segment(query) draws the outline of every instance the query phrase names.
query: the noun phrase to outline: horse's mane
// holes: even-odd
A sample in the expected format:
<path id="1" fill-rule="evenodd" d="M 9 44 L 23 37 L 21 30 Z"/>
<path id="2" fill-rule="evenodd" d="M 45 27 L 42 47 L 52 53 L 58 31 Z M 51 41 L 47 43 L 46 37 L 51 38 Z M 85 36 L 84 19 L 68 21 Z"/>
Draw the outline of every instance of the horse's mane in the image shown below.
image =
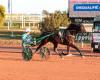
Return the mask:
<path id="1" fill-rule="evenodd" d="M 81 25 L 82 24 L 76 23 L 73 23 L 69 24 L 69 25 L 67 29 L 68 30 L 76 30 L 80 29 Z"/>
<path id="2" fill-rule="evenodd" d="M 69 24 L 69 26 L 65 29 L 67 30 L 73 35 L 74 34 L 75 35 L 80 32 L 86 32 L 85 28 L 84 27 L 81 23 L 73 23 Z"/>
<path id="3" fill-rule="evenodd" d="M 69 24 L 67 28 L 64 30 L 64 34 L 68 33 L 69 31 L 71 35 L 75 35 L 79 32 L 82 32 L 82 28 L 81 30 L 82 24 L 80 23 L 73 23 Z M 48 35 L 53 33 L 53 31 L 44 31 L 46 32 L 42 32 L 40 36 L 40 37 Z M 59 31 L 54 32 L 55 34 L 53 35 L 57 35 Z"/>

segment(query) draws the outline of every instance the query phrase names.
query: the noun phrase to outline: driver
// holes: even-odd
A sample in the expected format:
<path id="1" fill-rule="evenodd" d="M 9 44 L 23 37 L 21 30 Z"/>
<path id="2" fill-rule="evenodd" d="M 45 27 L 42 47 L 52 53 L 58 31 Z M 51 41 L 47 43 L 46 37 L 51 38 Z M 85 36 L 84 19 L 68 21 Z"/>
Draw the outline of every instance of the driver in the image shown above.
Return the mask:
<path id="1" fill-rule="evenodd" d="M 26 34 L 25 32 L 22 36 L 22 43 L 27 46 L 28 45 L 36 45 L 36 40 L 35 39 L 37 38 L 33 38 L 31 34 L 31 30 L 32 29 L 28 28 L 26 30 Z"/>

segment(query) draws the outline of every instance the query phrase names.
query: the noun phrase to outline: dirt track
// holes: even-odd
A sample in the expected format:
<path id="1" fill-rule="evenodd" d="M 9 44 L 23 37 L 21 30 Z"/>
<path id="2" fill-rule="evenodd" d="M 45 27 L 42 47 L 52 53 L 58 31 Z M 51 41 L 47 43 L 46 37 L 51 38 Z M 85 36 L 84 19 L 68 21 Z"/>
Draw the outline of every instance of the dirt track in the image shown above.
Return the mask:
<path id="1" fill-rule="evenodd" d="M 0 48 L 0 76 L 0 80 L 100 80 L 100 57 L 88 57 L 82 58 L 78 56 L 67 56 L 62 59 L 57 55 L 51 55 L 49 59 L 44 61 L 45 60 L 41 60 L 39 54 L 35 54 L 32 59 L 31 61 L 27 62 L 22 59 L 21 53 L 17 49 L 13 51 L 18 52 L 16 53 L 11 53 L 8 48 L 6 51 L 4 49 Z M 91 52 L 88 45 L 86 45 L 83 50 L 86 54 L 87 53 L 91 54 Z M 59 48 L 64 49 L 65 49 L 65 47 L 60 45 Z M 6 45 L 0 45 L 3 47 L 8 46 Z M 71 53 L 74 53 L 79 54 L 75 51 Z M 16 46 L 14 43 L 12 46 Z M 51 45 L 50 45 L 49 48 L 53 46 Z M 100 56 L 100 53 L 98 53 L 99 54 Z M 87 51 L 89 52 L 86 52 Z"/>
<path id="2" fill-rule="evenodd" d="M 35 54 L 31 61 L 27 62 L 22 59 L 21 53 L 14 53 L 4 52 L 0 52 L 0 80 L 100 80 L 100 57 L 88 57 L 82 58 L 78 56 L 75 56 L 71 57 L 73 56 L 67 57 L 69 56 L 64 57 L 64 59 L 62 59 L 57 55 L 51 55 L 49 59 L 45 61 L 41 60 L 38 54 Z"/>

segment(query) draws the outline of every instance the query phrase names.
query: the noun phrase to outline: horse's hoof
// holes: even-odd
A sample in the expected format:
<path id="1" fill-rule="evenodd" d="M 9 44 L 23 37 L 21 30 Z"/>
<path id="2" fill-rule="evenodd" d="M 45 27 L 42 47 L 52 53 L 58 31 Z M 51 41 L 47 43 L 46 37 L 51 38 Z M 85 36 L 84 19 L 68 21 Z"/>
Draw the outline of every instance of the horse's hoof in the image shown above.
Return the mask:
<path id="1" fill-rule="evenodd" d="M 62 52 L 60 55 L 59 53 L 60 58 L 63 58 Z"/>
<path id="2" fill-rule="evenodd" d="M 67 54 L 67 56 L 73 56 L 73 54 Z"/>
<path id="3" fill-rule="evenodd" d="M 64 57 L 60 58 L 63 60 L 64 60 Z"/>

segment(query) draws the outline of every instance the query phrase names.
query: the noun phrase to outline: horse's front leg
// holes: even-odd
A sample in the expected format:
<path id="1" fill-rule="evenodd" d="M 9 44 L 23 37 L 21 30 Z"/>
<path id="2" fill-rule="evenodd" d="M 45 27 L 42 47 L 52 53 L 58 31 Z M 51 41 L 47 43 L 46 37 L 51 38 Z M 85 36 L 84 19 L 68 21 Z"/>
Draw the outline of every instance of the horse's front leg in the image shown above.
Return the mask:
<path id="1" fill-rule="evenodd" d="M 67 54 L 70 54 L 70 46 L 67 46 Z"/>
<path id="2" fill-rule="evenodd" d="M 68 41 L 67 50 L 67 55 L 71 56 L 72 54 L 70 52 L 70 48 L 69 44 L 72 43 L 74 46 L 75 44 L 75 38 L 73 36 L 69 36 L 67 37 Z"/>
<path id="3" fill-rule="evenodd" d="M 75 49 L 79 52 L 82 57 L 84 57 L 83 53 L 81 52 L 77 46 L 71 43 L 67 45 L 69 45 L 69 46 Z"/>

